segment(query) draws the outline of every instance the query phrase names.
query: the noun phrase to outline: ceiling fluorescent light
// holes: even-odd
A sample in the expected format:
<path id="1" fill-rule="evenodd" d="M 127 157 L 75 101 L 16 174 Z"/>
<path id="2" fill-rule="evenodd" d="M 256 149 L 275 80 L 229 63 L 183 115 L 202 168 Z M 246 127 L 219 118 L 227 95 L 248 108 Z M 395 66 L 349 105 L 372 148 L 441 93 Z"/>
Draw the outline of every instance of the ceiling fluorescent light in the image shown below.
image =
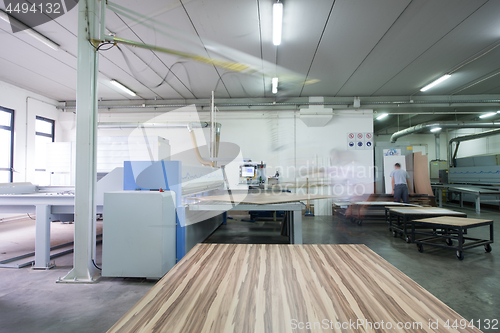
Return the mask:
<path id="1" fill-rule="evenodd" d="M 434 127 L 436 128 L 433 128 L 429 131 L 433 132 L 437 132 L 442 130 L 442 128 L 438 127 Z"/>
<path id="2" fill-rule="evenodd" d="M 36 39 L 54 50 L 59 50 L 60 46 L 48 38 L 19 21 L 2 10 L 0 10 L 0 19 L 1 19 L 10 24 L 17 27 L 20 30 L 22 30 L 32 37 Z"/>
<path id="3" fill-rule="evenodd" d="M 481 118 L 481 119 L 491 117 L 497 115 L 497 112 L 492 112 L 484 114 L 480 116 L 478 117 Z"/>
<path id="4" fill-rule="evenodd" d="M 420 89 L 420 91 L 424 92 L 435 86 L 444 81 L 448 79 L 451 75 L 450 74 L 446 74 L 444 75 L 438 79 Z"/>
<path id="5" fill-rule="evenodd" d="M 375 119 L 380 120 L 381 120 L 387 117 L 389 115 L 386 113 L 384 113 L 380 115 Z"/>
<path id="6" fill-rule="evenodd" d="M 109 81 L 114 85 L 127 93 L 132 96 L 136 96 L 136 93 L 134 92 L 130 89 L 119 82 L 113 79 L 113 80 Z"/>
<path id="7" fill-rule="evenodd" d="M 273 4 L 273 44 L 277 46 L 281 44 L 282 31 L 283 9 L 283 5 L 281 2 L 277 2 Z"/>
<path id="8" fill-rule="evenodd" d="M 272 80 L 272 93 L 275 94 L 278 92 L 278 77 L 273 77 Z"/>

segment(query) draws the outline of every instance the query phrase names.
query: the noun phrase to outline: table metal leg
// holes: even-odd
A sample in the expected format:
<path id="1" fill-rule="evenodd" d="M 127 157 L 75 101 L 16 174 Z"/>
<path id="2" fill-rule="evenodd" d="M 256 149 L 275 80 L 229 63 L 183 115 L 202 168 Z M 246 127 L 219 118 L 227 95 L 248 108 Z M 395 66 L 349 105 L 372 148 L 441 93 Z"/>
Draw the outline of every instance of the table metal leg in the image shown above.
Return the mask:
<path id="1" fill-rule="evenodd" d="M 34 269 L 49 269 L 54 267 L 50 265 L 50 225 L 51 205 L 36 205 L 36 227 L 35 250 L 35 262 Z"/>
<path id="2" fill-rule="evenodd" d="M 480 211 L 480 195 L 476 195 L 476 200 L 475 204 L 476 208 L 476 213 L 478 213 L 479 215 Z"/>
<path id="3" fill-rule="evenodd" d="M 493 244 L 494 237 L 493 226 L 493 222 L 491 222 L 489 226 L 490 226 L 490 240 Z"/>
<path id="4" fill-rule="evenodd" d="M 463 242 L 464 244 L 463 235 L 463 229 L 464 228 L 460 227 L 458 229 L 458 248 L 460 252 L 463 252 Z"/>
<path id="5" fill-rule="evenodd" d="M 461 192 L 459 192 L 460 200 L 460 207 L 463 208 L 463 193 Z"/>
<path id="6" fill-rule="evenodd" d="M 290 223 L 294 226 L 292 228 L 293 232 L 291 235 L 292 244 L 301 244 L 303 243 L 302 234 L 302 212 L 301 210 L 297 210 L 292 212 L 291 211 L 292 219 L 292 223 Z"/>

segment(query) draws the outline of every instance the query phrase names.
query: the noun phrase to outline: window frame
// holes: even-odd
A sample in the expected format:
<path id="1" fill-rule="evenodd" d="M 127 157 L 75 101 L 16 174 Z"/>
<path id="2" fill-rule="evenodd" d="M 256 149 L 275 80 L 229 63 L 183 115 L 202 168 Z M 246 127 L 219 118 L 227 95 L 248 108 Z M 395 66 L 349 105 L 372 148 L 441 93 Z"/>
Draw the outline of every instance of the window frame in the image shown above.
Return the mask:
<path id="1" fill-rule="evenodd" d="M 52 129 L 51 134 L 49 134 L 41 132 L 37 132 L 36 130 L 36 121 L 35 123 L 35 136 L 41 136 L 51 138 L 52 142 L 55 142 L 55 120 L 47 118 L 40 116 L 36 116 L 36 120 L 44 121 L 52 124 Z M 43 172 L 47 170 L 45 169 L 35 169 L 35 171 L 41 171 Z"/>
<path id="2" fill-rule="evenodd" d="M 0 171 L 9 171 L 10 175 L 10 180 L 11 184 L 13 182 L 14 166 L 14 115 L 15 111 L 12 109 L 5 108 L 0 106 L 0 111 L 10 113 L 11 117 L 11 125 L 9 126 L 0 125 L 0 129 L 6 130 L 11 132 L 10 153 L 10 166 L 7 168 L 0 168 Z"/>

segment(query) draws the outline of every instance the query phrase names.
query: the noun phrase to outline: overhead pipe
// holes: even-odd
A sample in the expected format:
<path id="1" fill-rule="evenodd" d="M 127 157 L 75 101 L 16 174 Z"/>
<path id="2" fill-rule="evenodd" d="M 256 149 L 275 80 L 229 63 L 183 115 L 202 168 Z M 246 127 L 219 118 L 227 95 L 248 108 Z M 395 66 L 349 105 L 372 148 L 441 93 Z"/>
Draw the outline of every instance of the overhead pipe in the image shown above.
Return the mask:
<path id="1" fill-rule="evenodd" d="M 148 122 L 144 123 L 140 122 L 98 122 L 98 129 L 106 129 L 104 128 L 112 129 L 125 129 L 141 127 L 146 128 L 185 128 L 188 126 L 200 128 L 205 128 L 209 127 L 210 123 L 208 122 L 201 122 L 179 123 L 173 123 L 175 122 L 169 123 L 168 122 L 162 123 L 156 123 Z"/>
<path id="2" fill-rule="evenodd" d="M 500 128 L 500 122 L 492 122 L 494 121 L 486 122 L 447 121 L 443 121 L 441 122 L 437 122 L 420 124 L 397 132 L 391 136 L 391 142 L 394 143 L 400 138 L 408 135 L 417 133 L 434 128 L 439 127 L 443 129 L 451 129 L 474 128 Z"/>
<path id="3" fill-rule="evenodd" d="M 436 155 L 435 160 L 440 160 L 440 133 L 436 133 L 438 134 L 435 134 L 435 153 Z"/>
<path id="4" fill-rule="evenodd" d="M 500 129 L 495 129 L 493 130 L 485 131 L 478 133 L 453 138 L 453 139 L 449 140 L 448 147 L 448 158 L 449 166 L 452 167 L 456 167 L 455 162 L 456 157 L 460 143 L 464 141 L 467 141 L 486 137 L 500 134 Z M 456 146 L 454 152 L 453 151 L 453 143 L 456 143 Z"/>
<path id="5" fill-rule="evenodd" d="M 496 95 L 490 95 L 479 99 L 475 99 L 471 96 L 466 96 L 459 99 L 450 99 L 449 96 L 438 96 L 434 99 L 417 99 L 413 100 L 409 99 L 403 100 L 399 97 L 392 96 L 386 97 L 386 99 L 367 97 L 361 98 L 361 107 L 366 108 L 383 106 L 386 108 L 396 108 L 401 106 L 418 108 L 423 105 L 430 107 L 470 106 L 488 104 L 500 104 L 500 98 Z M 330 99 L 323 102 L 311 102 L 306 98 L 292 98 L 287 101 L 281 102 L 267 98 L 263 98 L 247 102 L 248 99 L 222 99 L 216 105 L 219 109 L 230 107 L 272 107 L 270 108 L 293 106 L 305 106 L 316 105 L 344 107 L 348 108 L 353 106 L 353 98 L 335 98 L 335 100 Z M 128 104 L 131 102 L 117 101 L 104 101 L 98 104 L 99 109 L 122 109 L 177 108 L 184 107 L 195 103 L 197 107 L 205 107 L 210 108 L 212 103 L 210 99 L 189 99 L 187 100 L 170 100 L 169 102 L 153 100 L 143 100 L 133 101 L 138 104 Z M 76 108 L 73 102 L 69 101 L 61 104 L 58 108 L 64 110 L 73 110 Z"/>

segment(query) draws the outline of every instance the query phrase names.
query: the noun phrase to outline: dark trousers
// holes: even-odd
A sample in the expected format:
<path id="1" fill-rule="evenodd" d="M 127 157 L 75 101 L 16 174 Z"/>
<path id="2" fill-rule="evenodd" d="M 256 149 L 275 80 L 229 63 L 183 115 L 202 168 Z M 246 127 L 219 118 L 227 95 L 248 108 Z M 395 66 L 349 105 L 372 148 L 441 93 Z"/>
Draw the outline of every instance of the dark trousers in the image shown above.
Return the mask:
<path id="1" fill-rule="evenodd" d="M 403 203 L 409 203 L 409 195 L 408 188 L 406 184 L 397 184 L 395 185 L 394 194 L 394 201 L 397 202 L 403 201 Z"/>

